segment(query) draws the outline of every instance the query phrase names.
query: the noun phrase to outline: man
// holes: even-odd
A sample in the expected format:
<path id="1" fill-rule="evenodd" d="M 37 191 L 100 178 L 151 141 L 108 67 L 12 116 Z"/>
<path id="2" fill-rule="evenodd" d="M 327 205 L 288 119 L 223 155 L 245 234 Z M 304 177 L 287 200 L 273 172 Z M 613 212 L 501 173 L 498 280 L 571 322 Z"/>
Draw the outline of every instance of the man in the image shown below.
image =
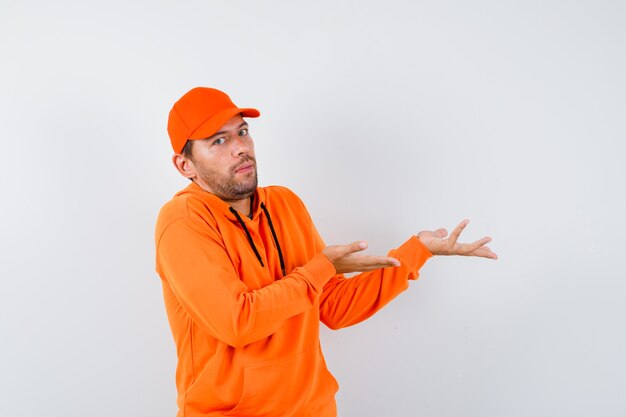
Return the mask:
<path id="1" fill-rule="evenodd" d="M 178 393 L 179 417 L 212 416 L 305 416 L 328 417 L 337 415 L 334 397 L 338 385 L 326 367 L 319 343 L 319 321 L 334 329 L 353 325 L 368 318 L 401 292 L 408 288 L 408 280 L 417 280 L 419 268 L 433 255 L 466 255 L 496 259 L 496 255 L 484 245 L 491 239 L 487 237 L 469 244 L 456 241 L 468 221 L 462 222 L 448 238 L 445 229 L 419 232 L 386 256 L 369 256 L 358 253 L 367 247 L 364 241 L 345 245 L 325 246 L 304 205 L 294 193 L 283 187 L 258 187 L 254 146 L 245 117 L 259 117 L 258 109 L 236 107 L 225 93 L 211 88 L 194 88 L 179 99 L 169 114 L 168 131 L 174 152 L 173 162 L 178 171 L 192 182 L 162 207 L 156 226 L 157 270 L 161 278 L 168 317 L 177 348 L 178 362 L 176 377 Z M 362 272 L 354 278 L 344 278 L 343 273 Z"/>

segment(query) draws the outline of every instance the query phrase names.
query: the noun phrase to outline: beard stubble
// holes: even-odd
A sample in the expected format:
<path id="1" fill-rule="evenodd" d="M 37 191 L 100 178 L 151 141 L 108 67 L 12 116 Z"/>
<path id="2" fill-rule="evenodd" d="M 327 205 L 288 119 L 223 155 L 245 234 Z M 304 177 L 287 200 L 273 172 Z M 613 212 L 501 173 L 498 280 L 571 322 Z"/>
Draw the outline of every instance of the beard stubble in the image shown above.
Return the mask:
<path id="1" fill-rule="evenodd" d="M 258 184 L 256 159 L 249 156 L 244 156 L 237 164 L 229 169 L 228 174 L 222 174 L 213 170 L 201 168 L 198 172 L 198 176 L 204 183 L 208 185 L 212 193 L 225 201 L 230 201 L 239 200 L 250 197 L 256 189 Z M 249 161 L 253 162 L 253 171 L 245 174 L 239 174 L 235 171 Z M 237 176 L 244 177 L 238 179 Z"/>

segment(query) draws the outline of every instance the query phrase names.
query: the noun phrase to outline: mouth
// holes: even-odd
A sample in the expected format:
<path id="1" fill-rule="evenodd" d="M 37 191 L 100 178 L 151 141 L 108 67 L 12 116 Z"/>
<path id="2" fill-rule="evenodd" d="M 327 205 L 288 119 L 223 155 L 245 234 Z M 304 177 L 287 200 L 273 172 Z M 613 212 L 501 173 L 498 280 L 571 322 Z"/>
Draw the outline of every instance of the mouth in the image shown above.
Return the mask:
<path id="1" fill-rule="evenodd" d="M 254 168 L 254 163 L 249 161 L 248 161 L 239 166 L 235 171 L 237 173 L 246 173 L 251 172 Z"/>

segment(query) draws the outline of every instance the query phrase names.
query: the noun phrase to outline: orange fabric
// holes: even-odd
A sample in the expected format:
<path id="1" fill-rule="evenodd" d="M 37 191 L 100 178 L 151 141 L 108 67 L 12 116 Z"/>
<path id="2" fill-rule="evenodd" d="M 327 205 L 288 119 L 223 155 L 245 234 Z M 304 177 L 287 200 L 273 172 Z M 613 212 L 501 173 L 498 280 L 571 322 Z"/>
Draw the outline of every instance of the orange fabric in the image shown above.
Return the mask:
<path id="1" fill-rule="evenodd" d="M 431 255 L 415 236 L 389 254 L 401 260 L 401 266 L 361 274 L 351 278 L 336 275 L 333 265 L 321 252 L 325 245 L 316 230 L 303 203 L 288 189 L 280 187 L 257 188 L 252 219 L 243 219 L 266 266 L 261 265 L 250 246 L 243 230 L 225 202 L 192 183 L 179 193 L 162 208 L 156 226 L 157 270 L 162 280 L 165 303 L 178 354 L 177 379 L 179 417 L 214 416 L 301 416 L 334 417 L 336 413 L 334 395 L 338 387 L 336 381 L 327 369 L 319 344 L 319 320 L 333 328 L 349 326 L 367 318 L 408 287 L 408 279 L 417 279 L 419 269 Z M 263 201 L 270 213 L 285 260 L 287 276 L 282 277 L 278 255 L 265 214 L 259 207 Z"/>
<path id="2" fill-rule="evenodd" d="M 175 103 L 169 114 L 167 127 L 172 147 L 175 153 L 180 153 L 188 140 L 204 139 L 211 136 L 232 117 L 239 113 L 245 117 L 257 117 L 261 114 L 257 109 L 249 108 L 238 108 L 231 100 L 229 96 L 220 90 L 204 87 L 196 87 L 185 94 Z"/>

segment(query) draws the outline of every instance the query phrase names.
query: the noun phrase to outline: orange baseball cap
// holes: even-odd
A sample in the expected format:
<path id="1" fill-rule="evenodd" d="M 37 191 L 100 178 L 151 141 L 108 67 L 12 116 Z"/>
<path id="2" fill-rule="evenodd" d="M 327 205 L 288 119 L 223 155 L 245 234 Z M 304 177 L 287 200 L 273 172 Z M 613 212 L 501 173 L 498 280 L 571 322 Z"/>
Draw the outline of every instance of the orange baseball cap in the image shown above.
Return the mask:
<path id="1" fill-rule="evenodd" d="M 172 146 L 175 153 L 180 153 L 188 140 L 204 139 L 213 135 L 232 117 L 239 114 L 245 117 L 258 117 L 261 113 L 255 108 L 240 108 L 235 105 L 227 94 L 217 89 L 202 87 L 196 87 L 185 94 L 175 103 L 170 112 L 167 127 Z"/>

